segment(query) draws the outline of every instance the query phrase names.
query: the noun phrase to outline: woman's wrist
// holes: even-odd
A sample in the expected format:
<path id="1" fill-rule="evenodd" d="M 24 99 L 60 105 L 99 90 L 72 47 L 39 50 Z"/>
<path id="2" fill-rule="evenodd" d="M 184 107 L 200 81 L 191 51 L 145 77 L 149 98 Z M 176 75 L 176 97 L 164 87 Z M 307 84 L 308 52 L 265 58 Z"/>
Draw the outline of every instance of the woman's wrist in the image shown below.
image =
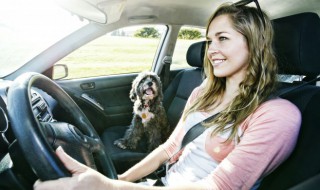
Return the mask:
<path id="1" fill-rule="evenodd" d="M 121 174 L 119 175 L 118 176 L 118 180 L 127 181 L 128 181 L 127 176 L 125 174 Z"/>
<path id="2" fill-rule="evenodd" d="M 132 182 L 136 179 L 132 179 L 132 176 L 130 179 L 130 175 L 129 171 L 126 171 L 125 173 L 118 175 L 118 180 L 130 182 Z"/>

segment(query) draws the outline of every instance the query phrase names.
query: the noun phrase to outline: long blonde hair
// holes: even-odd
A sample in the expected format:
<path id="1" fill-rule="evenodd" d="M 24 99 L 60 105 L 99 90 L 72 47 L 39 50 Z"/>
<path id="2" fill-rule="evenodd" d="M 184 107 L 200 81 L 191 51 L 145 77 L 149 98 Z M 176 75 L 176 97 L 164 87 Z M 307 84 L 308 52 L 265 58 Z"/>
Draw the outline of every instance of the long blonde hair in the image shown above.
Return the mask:
<path id="1" fill-rule="evenodd" d="M 213 132 L 212 135 L 231 129 L 231 133 L 227 141 L 237 138 L 238 127 L 249 115 L 255 111 L 258 106 L 265 102 L 275 89 L 276 85 L 277 62 L 272 45 L 273 37 L 273 28 L 271 22 L 266 14 L 263 13 L 264 17 L 262 18 L 257 9 L 252 7 L 242 6 L 237 7 L 232 4 L 222 4 L 210 18 L 207 27 L 207 33 L 210 24 L 215 17 L 222 15 L 228 15 L 232 22 L 234 29 L 240 33 L 246 38 L 249 54 L 249 62 L 245 78 L 239 85 L 238 95 L 234 97 L 230 104 L 214 119 L 205 124 L 207 127 L 216 124 L 217 126 Z M 208 45 L 207 43 L 204 60 L 204 73 L 207 80 L 206 84 L 202 91 L 201 95 L 189 106 L 184 110 L 183 119 L 189 114 L 196 111 L 209 111 L 213 104 L 219 101 L 226 89 L 226 78 L 219 78 L 214 76 L 213 72 L 213 68 L 207 56 Z"/>

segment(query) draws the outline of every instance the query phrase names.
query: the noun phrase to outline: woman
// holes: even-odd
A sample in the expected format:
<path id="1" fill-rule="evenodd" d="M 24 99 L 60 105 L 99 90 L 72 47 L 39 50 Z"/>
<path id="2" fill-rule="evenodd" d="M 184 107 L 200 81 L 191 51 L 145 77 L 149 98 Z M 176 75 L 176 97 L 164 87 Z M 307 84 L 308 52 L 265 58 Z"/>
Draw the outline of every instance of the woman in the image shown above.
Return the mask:
<path id="1" fill-rule="evenodd" d="M 78 163 L 63 152 L 61 148 L 57 149 L 57 154 L 69 170 L 73 173 L 73 177 L 46 182 L 37 182 L 34 187 L 38 190 L 63 188 L 70 189 L 185 189 L 253 189 L 259 186 L 260 179 L 272 171 L 289 156 L 295 145 L 301 121 L 300 111 L 291 103 L 279 98 L 270 98 L 275 88 L 277 65 L 272 46 L 273 31 L 271 23 L 267 16 L 255 8 L 225 4 L 217 9 L 210 19 L 207 28 L 207 45 L 204 66 L 206 78 L 202 84 L 193 91 L 188 101 L 182 117 L 168 141 L 156 149 L 143 160 L 123 174 L 119 176 L 119 180 L 111 180 L 91 169 Z M 162 179 L 165 187 L 154 187 L 131 183 L 153 172 L 168 159 L 175 162 Z M 191 142 L 177 155 L 182 139 L 186 132 L 195 124 L 216 113 L 220 113 L 215 118 L 204 124 L 207 128 L 204 133 Z"/>

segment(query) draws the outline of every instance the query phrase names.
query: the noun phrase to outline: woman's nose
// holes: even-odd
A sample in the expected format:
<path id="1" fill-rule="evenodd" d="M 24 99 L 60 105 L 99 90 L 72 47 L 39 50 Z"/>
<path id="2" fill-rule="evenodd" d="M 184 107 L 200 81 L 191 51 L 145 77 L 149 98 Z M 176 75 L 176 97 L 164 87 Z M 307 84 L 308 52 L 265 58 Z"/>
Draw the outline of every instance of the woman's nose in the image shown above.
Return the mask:
<path id="1" fill-rule="evenodd" d="M 220 51 L 218 49 L 214 48 L 210 48 L 210 45 L 207 52 L 208 55 L 212 55 L 217 53 Z"/>
<path id="2" fill-rule="evenodd" d="M 214 54 L 218 52 L 217 46 L 212 42 L 211 41 L 209 45 L 208 43 L 208 52 L 206 53 L 210 54 Z"/>

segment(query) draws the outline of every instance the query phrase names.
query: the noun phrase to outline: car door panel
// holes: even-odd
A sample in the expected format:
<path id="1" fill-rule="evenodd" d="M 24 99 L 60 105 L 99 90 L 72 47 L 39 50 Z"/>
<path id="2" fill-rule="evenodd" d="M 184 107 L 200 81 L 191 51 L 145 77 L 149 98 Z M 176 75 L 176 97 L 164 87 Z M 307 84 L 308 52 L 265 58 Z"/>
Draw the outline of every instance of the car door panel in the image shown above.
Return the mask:
<path id="1" fill-rule="evenodd" d="M 112 126 L 129 125 L 131 121 L 132 117 L 132 110 L 133 104 L 129 98 L 129 92 L 131 88 L 131 84 L 137 74 L 126 74 L 124 75 L 118 75 L 108 76 L 89 78 L 78 79 L 72 80 L 62 80 L 57 82 L 77 103 L 80 107 L 85 113 L 96 129 L 100 133 L 105 129 Z"/>

